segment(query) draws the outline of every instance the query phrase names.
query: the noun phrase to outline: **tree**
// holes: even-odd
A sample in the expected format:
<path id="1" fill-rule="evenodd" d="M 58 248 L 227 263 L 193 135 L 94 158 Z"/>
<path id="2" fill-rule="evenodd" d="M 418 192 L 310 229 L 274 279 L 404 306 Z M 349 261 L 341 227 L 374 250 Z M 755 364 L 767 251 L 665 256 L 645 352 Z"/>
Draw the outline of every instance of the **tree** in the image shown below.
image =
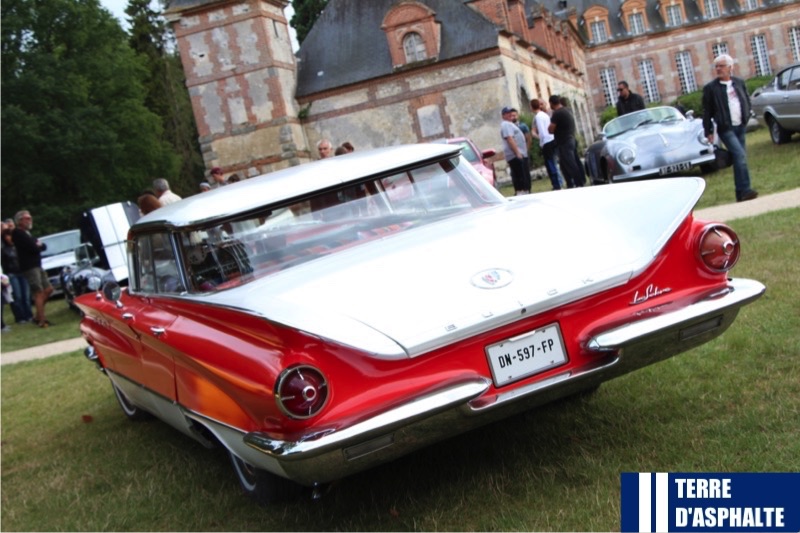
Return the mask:
<path id="1" fill-rule="evenodd" d="M 290 23 L 297 33 L 298 43 L 302 43 L 307 35 L 327 4 L 329 0 L 292 0 L 292 6 L 294 10 L 294 14 L 291 19 Z"/>
<path id="2" fill-rule="evenodd" d="M 166 24 L 161 14 L 152 10 L 150 0 L 129 0 L 125 12 L 131 25 L 130 30 L 129 44 L 145 63 L 148 73 L 143 82 L 147 93 L 145 104 L 150 110 L 161 117 L 165 142 L 169 143 L 179 157 L 180 167 L 175 175 L 163 173 L 158 176 L 168 178 L 172 189 L 184 196 L 196 193 L 197 176 L 203 176 L 204 166 L 198 142 L 198 133 L 185 81 L 185 76 L 176 48 L 174 36 Z"/>
<path id="3" fill-rule="evenodd" d="M 160 118 L 145 107 L 144 66 L 128 45 L 126 35 L 115 19 L 94 0 L 9 0 L 2 3 L 2 210 L 5 217 L 22 208 L 30 209 L 36 216 L 38 232 L 42 233 L 75 227 L 81 212 L 88 208 L 137 197 L 140 191 L 149 186 L 152 176 L 173 172 L 179 162 L 169 145 L 162 140 L 163 132 Z"/>

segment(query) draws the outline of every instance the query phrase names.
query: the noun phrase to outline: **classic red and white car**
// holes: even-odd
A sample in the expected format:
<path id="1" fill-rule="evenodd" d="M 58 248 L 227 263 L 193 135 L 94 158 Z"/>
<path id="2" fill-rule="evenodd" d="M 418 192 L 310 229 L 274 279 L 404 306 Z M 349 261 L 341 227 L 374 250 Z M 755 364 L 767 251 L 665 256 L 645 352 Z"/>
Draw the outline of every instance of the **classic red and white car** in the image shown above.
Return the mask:
<path id="1" fill-rule="evenodd" d="M 725 225 L 694 220 L 692 210 L 705 187 L 702 178 L 684 178 L 551 192 L 506 200 L 459 155 L 459 147 L 431 143 L 361 152 L 294 167 L 200 194 L 150 213 L 132 226 L 129 236 L 129 287 L 124 290 L 109 282 L 101 293 L 82 295 L 76 302 L 85 313 L 80 330 L 90 345 L 86 353 L 108 376 L 124 413 L 133 419 L 154 415 L 205 444 L 219 443 L 227 449 L 243 489 L 261 503 L 292 496 L 298 486 L 316 487 L 497 419 L 572 394 L 705 343 L 726 331 L 742 306 L 758 298 L 766 288 L 756 281 L 727 277 L 741 250 L 736 234 Z"/>

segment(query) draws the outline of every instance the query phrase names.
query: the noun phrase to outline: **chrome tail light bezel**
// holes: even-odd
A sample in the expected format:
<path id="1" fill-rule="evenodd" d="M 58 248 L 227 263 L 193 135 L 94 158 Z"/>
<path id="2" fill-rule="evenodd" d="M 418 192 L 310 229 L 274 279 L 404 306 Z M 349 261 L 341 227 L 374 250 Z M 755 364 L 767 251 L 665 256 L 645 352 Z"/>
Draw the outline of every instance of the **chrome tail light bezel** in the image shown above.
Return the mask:
<path id="1" fill-rule="evenodd" d="M 719 223 L 712 223 L 706 225 L 701 231 L 698 236 L 695 247 L 698 260 L 707 271 L 717 274 L 728 272 L 736 265 L 740 257 L 741 249 L 738 235 L 727 225 Z"/>
<path id="2" fill-rule="evenodd" d="M 330 390 L 327 378 L 319 369 L 310 365 L 294 365 L 283 370 L 278 378 L 274 391 L 275 398 L 280 411 L 289 418 L 300 420 L 308 419 L 314 417 L 327 405 L 330 395 Z"/>

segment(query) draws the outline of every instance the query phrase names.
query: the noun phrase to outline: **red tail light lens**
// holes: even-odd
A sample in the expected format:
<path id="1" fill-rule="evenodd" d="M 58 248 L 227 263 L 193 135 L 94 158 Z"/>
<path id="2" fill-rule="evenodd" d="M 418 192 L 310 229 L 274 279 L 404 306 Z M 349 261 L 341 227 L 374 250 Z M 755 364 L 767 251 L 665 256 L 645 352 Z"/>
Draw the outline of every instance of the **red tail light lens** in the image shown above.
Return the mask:
<path id="1" fill-rule="evenodd" d="M 286 369 L 281 374 L 277 382 L 275 396 L 279 407 L 283 413 L 292 418 L 299 419 L 307 419 L 318 413 L 326 403 L 329 395 L 328 383 L 323 374 L 316 368 L 305 365 L 301 365 Z"/>
<path id="2" fill-rule="evenodd" d="M 723 273 L 732 269 L 739 259 L 740 251 L 740 245 L 738 237 L 735 232 L 725 225 L 717 224 L 712 224 L 703 229 L 698 241 L 698 252 L 700 260 L 707 269 L 715 273 Z"/>

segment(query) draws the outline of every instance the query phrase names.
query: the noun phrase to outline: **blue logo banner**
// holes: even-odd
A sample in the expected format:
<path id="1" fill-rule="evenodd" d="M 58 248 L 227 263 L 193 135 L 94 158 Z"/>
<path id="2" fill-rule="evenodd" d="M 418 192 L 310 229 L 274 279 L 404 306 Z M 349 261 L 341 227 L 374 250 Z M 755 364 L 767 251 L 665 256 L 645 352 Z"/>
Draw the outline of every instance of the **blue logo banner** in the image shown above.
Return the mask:
<path id="1" fill-rule="evenodd" d="M 621 473 L 621 532 L 631 532 L 800 532 L 800 473 Z"/>

